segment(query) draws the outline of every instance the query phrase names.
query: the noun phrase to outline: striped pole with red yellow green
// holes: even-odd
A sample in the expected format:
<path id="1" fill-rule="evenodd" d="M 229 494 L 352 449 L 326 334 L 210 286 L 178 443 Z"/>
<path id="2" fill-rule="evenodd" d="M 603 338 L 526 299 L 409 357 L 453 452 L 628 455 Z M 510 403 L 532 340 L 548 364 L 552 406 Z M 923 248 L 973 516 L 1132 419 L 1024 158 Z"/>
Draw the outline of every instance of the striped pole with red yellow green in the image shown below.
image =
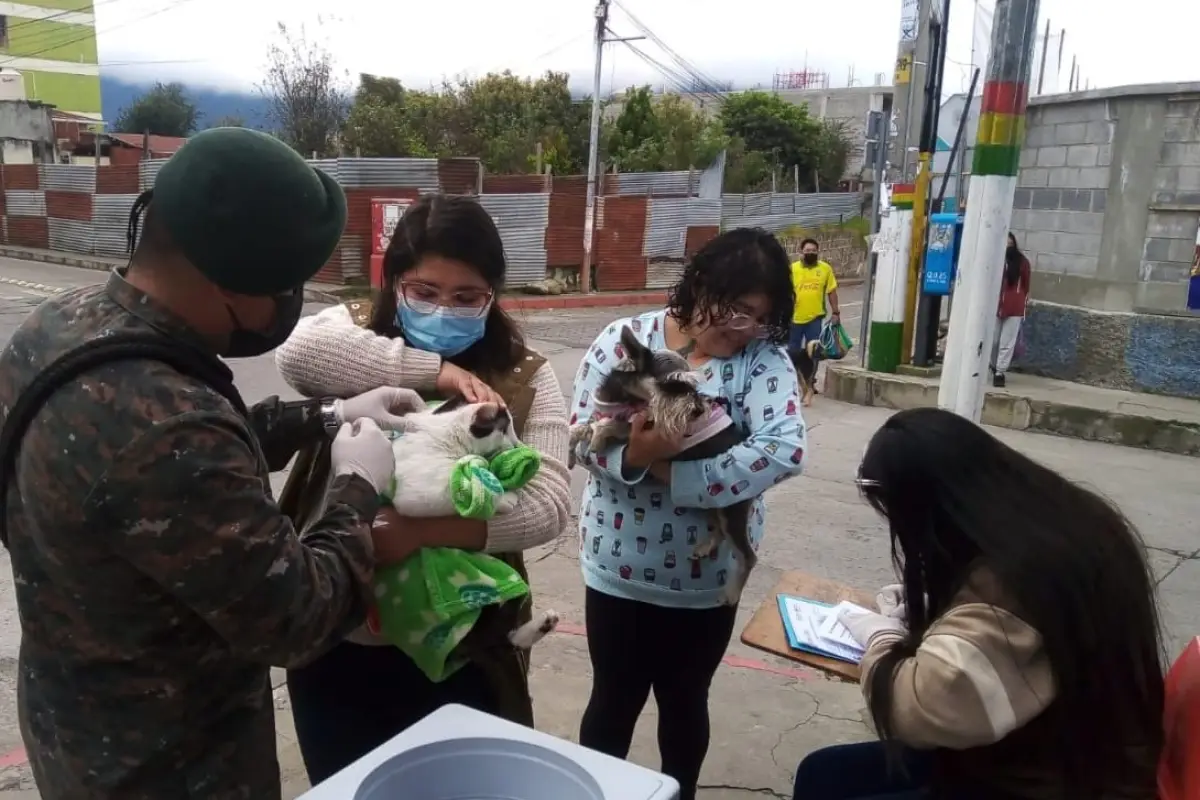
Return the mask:
<path id="1" fill-rule="evenodd" d="M 1006 245 L 1016 184 L 1040 0 L 996 0 L 990 53 L 971 175 L 945 355 L 939 390 L 938 405 L 977 422 L 981 414 L 989 372 Z"/>

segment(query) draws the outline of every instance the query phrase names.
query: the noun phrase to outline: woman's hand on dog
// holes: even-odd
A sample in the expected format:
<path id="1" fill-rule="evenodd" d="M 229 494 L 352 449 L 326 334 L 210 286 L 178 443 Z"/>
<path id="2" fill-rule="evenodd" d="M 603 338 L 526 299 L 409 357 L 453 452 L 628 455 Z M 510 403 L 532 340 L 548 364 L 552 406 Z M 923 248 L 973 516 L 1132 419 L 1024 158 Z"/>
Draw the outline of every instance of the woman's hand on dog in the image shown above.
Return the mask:
<path id="1" fill-rule="evenodd" d="M 668 461 L 683 450 L 683 433 L 673 436 L 666 435 L 661 428 L 648 427 L 648 421 L 645 414 L 639 413 L 631 417 L 629 437 L 624 456 L 624 464 L 637 469 L 646 469 L 655 463 Z"/>
<path id="2" fill-rule="evenodd" d="M 502 397 L 483 381 L 471 373 L 449 362 L 443 362 L 442 366 L 436 379 L 435 388 L 442 397 L 449 398 L 461 395 L 470 403 L 494 403 L 502 407 L 506 405 Z"/>
<path id="3" fill-rule="evenodd" d="M 421 538 L 408 529 L 399 513 L 390 505 L 383 505 L 377 513 L 371 528 L 375 560 L 378 565 L 388 565 L 402 562 L 423 546 Z"/>

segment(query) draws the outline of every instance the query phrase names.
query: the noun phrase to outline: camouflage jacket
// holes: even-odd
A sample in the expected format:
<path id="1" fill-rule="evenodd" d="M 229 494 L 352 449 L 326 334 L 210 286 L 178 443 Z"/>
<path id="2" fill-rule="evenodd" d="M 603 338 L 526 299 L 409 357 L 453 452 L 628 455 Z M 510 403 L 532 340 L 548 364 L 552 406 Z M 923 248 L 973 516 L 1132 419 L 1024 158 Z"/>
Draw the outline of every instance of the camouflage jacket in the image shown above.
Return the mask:
<path id="1" fill-rule="evenodd" d="M 361 478 L 338 478 L 323 517 L 300 539 L 270 496 L 269 471 L 283 468 L 298 449 L 325 435 L 314 401 L 284 403 L 271 397 L 241 417 L 221 394 L 157 361 L 125 360 L 99 365 L 54 393 L 26 433 L 4 501 L 22 636 L 19 661 L 18 704 L 21 730 L 42 800 L 161 800 L 183 798 L 272 800 L 281 796 L 269 668 L 306 661 L 346 635 L 363 621 L 373 569 L 369 527 L 379 504 L 373 488 Z M 8 411 L 23 388 L 59 355 L 101 335 L 155 331 L 211 356 L 211 349 L 179 320 L 114 273 L 106 285 L 73 290 L 46 301 L 22 324 L 0 357 L 0 411 Z"/>

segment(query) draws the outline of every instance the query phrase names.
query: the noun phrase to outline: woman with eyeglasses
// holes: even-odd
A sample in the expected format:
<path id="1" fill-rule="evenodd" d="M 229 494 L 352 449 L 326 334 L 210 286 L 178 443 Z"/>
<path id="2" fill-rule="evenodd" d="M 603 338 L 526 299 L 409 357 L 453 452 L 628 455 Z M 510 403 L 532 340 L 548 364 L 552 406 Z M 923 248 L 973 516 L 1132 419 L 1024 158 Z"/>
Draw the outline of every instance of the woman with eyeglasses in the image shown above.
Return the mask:
<path id="1" fill-rule="evenodd" d="M 579 520 L 581 564 L 586 587 L 585 614 L 594 685 L 581 725 L 580 742 L 585 746 L 625 759 L 637 720 L 652 689 L 658 706 L 658 739 L 663 771 L 681 783 L 681 800 L 693 800 L 709 741 L 708 689 L 732 636 L 737 607 L 722 604 L 722 590 L 735 565 L 731 547 L 724 543 L 705 560 L 692 560 L 691 553 L 710 531 L 708 510 L 756 497 L 749 534 L 756 549 L 764 528 L 763 492 L 802 470 L 806 439 L 796 375 L 785 349 L 794 302 L 788 255 L 774 236 L 761 230 L 736 229 L 717 236 L 691 257 L 665 308 L 615 321 L 596 339 L 583 360 L 575 381 L 571 423 L 586 422 L 595 411 L 595 390 L 624 357 L 618 337 L 627 324 L 639 341 L 653 349 L 671 349 L 686 357 L 700 379 L 700 391 L 718 400 L 746 436 L 743 444 L 707 461 L 670 462 L 684 445 L 649 426 L 641 414 L 633 414 L 630 441 L 590 454 L 580 445 L 579 461 L 590 473 Z"/>
<path id="2" fill-rule="evenodd" d="M 487 521 L 456 517 L 391 519 L 417 548 L 442 546 L 487 552 L 505 560 L 528 580 L 520 553 L 555 539 L 570 523 L 566 414 L 562 391 L 549 362 L 526 347 L 520 329 L 496 302 L 507 272 L 502 242 L 492 219 L 474 199 L 428 194 L 415 202 L 398 223 L 384 257 L 384 285 L 372 301 L 332 307 L 302 321 L 290 339 L 277 350 L 277 364 L 285 380 L 302 394 L 348 396 L 383 385 L 415 389 L 431 400 L 461 395 L 472 401 L 502 403 L 510 409 L 518 436 L 542 455 L 540 471 L 521 491 L 516 509 Z M 430 681 L 406 654 L 363 629 L 311 664 L 288 671 L 288 688 L 301 751 L 312 784 L 322 781 L 444 704 L 459 703 L 532 726 L 532 711 L 527 684 L 528 653 L 501 646 L 487 662 L 469 664 L 438 684 Z M 322 489 L 312 481 L 280 497 L 286 511 L 294 505 L 307 508 Z"/>
<path id="3" fill-rule="evenodd" d="M 800 763 L 795 780 L 794 800 L 1156 800 L 1156 767 L 1163 742 L 1163 673 L 1154 586 L 1141 540 L 1131 524 L 1104 498 L 1013 450 L 970 421 L 941 409 L 919 409 L 895 413 L 870 440 L 856 480 L 866 501 L 888 522 L 893 560 L 902 583 L 879 593 L 880 613 L 842 614 L 841 621 L 864 648 L 862 689 L 880 741 L 836 746 L 815 751 Z"/>

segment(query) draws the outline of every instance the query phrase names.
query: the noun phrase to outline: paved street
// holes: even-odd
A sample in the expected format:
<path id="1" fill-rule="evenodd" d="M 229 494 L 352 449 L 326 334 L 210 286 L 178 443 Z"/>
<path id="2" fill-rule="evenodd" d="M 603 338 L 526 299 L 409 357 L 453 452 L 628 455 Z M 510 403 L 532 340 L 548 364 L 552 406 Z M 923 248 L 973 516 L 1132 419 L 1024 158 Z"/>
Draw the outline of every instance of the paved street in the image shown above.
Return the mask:
<path id="1" fill-rule="evenodd" d="M 858 687 L 837 683 L 734 642 L 713 689 L 713 743 L 703 777 L 702 800 L 747 800 L 758 797 L 790 798 L 792 774 L 799 758 L 818 746 L 867 736 Z M 771 491 L 768 532 L 740 612 L 742 626 L 785 569 L 800 568 L 869 589 L 891 582 L 887 530 L 858 497 L 851 478 L 868 438 L 890 413 L 882 409 L 839 404 L 819 398 L 809 413 L 811 465 L 807 475 Z M 1052 467 L 1104 492 L 1143 530 L 1160 588 L 1169 653 L 1176 653 L 1183 638 L 1200 630 L 1200 460 L 1009 431 L 996 431 L 1000 438 Z M 573 738 L 588 694 L 589 667 L 582 627 L 582 589 L 573 537 L 568 537 L 531 555 L 531 571 L 539 607 L 554 607 L 565 621 L 561 629 L 535 649 L 532 678 L 539 728 Z M 7 564 L 0 566 L 0 798 L 35 797 L 20 748 L 12 688 L 19 635 Z M 616 314 L 612 309 L 528 312 L 521 316 L 531 339 L 551 360 L 567 392 L 583 349 Z M 102 280 L 96 273 L 0 259 L 0 346 L 43 293 L 2 279 L 62 287 Z M 277 376 L 270 357 L 235 364 L 239 385 L 249 402 L 270 394 L 292 395 Z M 282 766 L 289 798 L 305 788 L 284 694 L 277 693 Z M 636 736 L 633 759 L 657 767 L 653 709 L 648 709 Z M 861 299 L 849 288 L 842 297 L 846 325 L 857 338 Z"/>

